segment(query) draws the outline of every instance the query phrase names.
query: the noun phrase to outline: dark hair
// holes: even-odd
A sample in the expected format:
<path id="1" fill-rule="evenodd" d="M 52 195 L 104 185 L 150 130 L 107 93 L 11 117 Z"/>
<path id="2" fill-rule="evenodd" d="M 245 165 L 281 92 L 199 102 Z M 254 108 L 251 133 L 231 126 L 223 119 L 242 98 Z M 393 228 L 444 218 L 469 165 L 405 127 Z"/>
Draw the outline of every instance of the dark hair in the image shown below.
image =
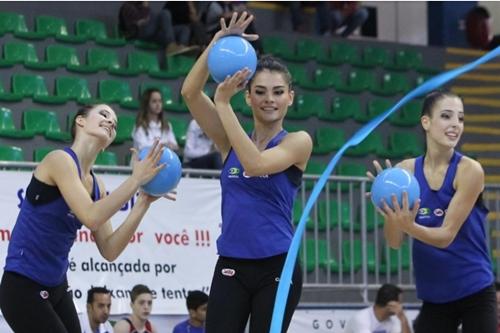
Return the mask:
<path id="1" fill-rule="evenodd" d="M 130 296 L 131 298 L 131 302 L 134 303 L 136 299 L 139 295 L 147 293 L 152 295 L 152 291 L 146 286 L 141 284 L 137 284 L 139 285 L 136 285 L 132 288 Z"/>
<path id="2" fill-rule="evenodd" d="M 205 293 L 201 291 L 195 290 L 187 292 L 189 293 L 186 299 L 186 303 L 188 310 L 196 310 L 201 306 L 207 303 L 208 303 L 208 295 Z"/>
<path id="3" fill-rule="evenodd" d="M 375 304 L 379 306 L 385 306 L 391 301 L 399 301 L 399 295 L 403 292 L 402 289 L 392 284 L 383 284 L 377 292 L 376 298 L 375 300 Z"/>
<path id="4" fill-rule="evenodd" d="M 248 91 L 249 90 L 254 79 L 258 73 L 267 70 L 273 72 L 277 72 L 283 75 L 283 77 L 288 84 L 288 88 L 292 90 L 292 77 L 288 69 L 285 65 L 275 58 L 269 55 L 265 55 L 259 59 L 255 72 L 255 73 L 249 81 L 247 87 Z"/>
<path id="5" fill-rule="evenodd" d="M 73 139 L 75 139 L 76 135 L 76 125 L 75 125 L 77 117 L 81 116 L 85 118 L 86 118 L 88 114 L 96 105 L 94 104 L 92 105 L 85 105 L 80 108 L 79 108 L 77 112 L 73 118 L 71 125 L 70 132 Z"/>
<path id="6" fill-rule="evenodd" d="M 149 105 L 150 100 L 153 93 L 159 93 L 163 100 L 163 97 L 160 90 L 156 88 L 147 88 L 143 93 L 141 97 L 140 105 L 140 109 L 137 115 L 136 120 L 136 128 L 142 127 L 145 131 L 146 135 L 148 134 L 149 123 L 148 119 Z M 164 131 L 168 130 L 169 128 L 168 122 L 164 120 L 163 111 L 159 115 L 159 120 L 161 124 L 161 130 Z"/>
<path id="7" fill-rule="evenodd" d="M 435 104 L 442 99 L 446 97 L 454 98 L 458 98 L 462 101 L 462 98 L 454 93 L 450 92 L 451 91 L 439 90 L 435 90 L 426 95 L 423 104 L 421 115 L 422 116 L 426 115 L 430 117 L 432 116 L 432 110 Z"/>
<path id="8" fill-rule="evenodd" d="M 496 281 L 495 283 L 495 287 L 496 291 L 500 291 L 500 282 Z"/>
<path id="9" fill-rule="evenodd" d="M 103 287 L 94 287 L 90 288 L 87 292 L 87 304 L 92 304 L 94 300 L 94 295 L 97 294 L 110 294 L 110 290 L 108 290 L 105 286 Z"/>
<path id="10" fill-rule="evenodd" d="M 490 18 L 490 14 L 486 8 L 479 6 L 472 8 L 467 14 L 465 21 L 465 32 L 467 41 L 469 45 L 475 48 L 484 49 L 488 49 L 490 41 L 490 36 L 489 36 L 491 28 L 489 27 L 488 20 Z"/>

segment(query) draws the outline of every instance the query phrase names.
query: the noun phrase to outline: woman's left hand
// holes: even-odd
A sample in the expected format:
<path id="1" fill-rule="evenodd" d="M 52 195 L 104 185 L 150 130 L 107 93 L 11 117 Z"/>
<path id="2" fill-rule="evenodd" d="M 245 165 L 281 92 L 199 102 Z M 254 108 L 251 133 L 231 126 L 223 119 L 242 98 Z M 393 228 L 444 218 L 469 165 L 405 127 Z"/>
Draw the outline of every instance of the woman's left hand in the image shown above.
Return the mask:
<path id="1" fill-rule="evenodd" d="M 420 206 L 420 200 L 416 200 L 412 208 L 409 207 L 408 193 L 405 191 L 402 195 L 402 205 L 401 207 L 398 201 L 396 195 L 392 195 L 391 198 L 392 206 L 395 208 L 391 208 L 385 200 L 383 200 L 383 205 L 381 209 L 377 209 L 384 217 L 388 223 L 397 227 L 403 231 L 409 233 L 413 225 Z"/>
<path id="2" fill-rule="evenodd" d="M 149 205 L 157 200 L 161 198 L 165 198 L 172 201 L 176 201 L 176 196 L 177 192 L 175 190 L 168 193 L 163 196 L 159 197 L 150 195 L 143 191 L 140 191 L 139 194 L 138 200 L 144 200 L 145 203 Z"/>
<path id="3" fill-rule="evenodd" d="M 225 78 L 225 80 L 218 85 L 214 96 L 214 100 L 215 104 L 220 103 L 229 103 L 231 97 L 241 90 L 247 85 L 248 77 L 251 72 L 247 67 L 243 69 L 238 71 L 234 74 Z"/>

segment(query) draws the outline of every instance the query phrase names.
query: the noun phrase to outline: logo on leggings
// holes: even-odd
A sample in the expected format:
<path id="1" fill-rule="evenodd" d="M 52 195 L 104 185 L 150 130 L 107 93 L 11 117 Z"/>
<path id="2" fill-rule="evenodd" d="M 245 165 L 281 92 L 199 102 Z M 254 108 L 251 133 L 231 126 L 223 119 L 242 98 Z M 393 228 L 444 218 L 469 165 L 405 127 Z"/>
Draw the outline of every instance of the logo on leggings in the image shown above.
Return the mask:
<path id="1" fill-rule="evenodd" d="M 40 291 L 40 295 L 42 299 L 48 299 L 49 297 L 49 292 L 45 290 L 41 290 L 43 291 Z"/>
<path id="2" fill-rule="evenodd" d="M 227 268 L 223 268 L 221 271 L 222 275 L 231 277 L 235 275 L 235 270 L 233 269 Z"/>

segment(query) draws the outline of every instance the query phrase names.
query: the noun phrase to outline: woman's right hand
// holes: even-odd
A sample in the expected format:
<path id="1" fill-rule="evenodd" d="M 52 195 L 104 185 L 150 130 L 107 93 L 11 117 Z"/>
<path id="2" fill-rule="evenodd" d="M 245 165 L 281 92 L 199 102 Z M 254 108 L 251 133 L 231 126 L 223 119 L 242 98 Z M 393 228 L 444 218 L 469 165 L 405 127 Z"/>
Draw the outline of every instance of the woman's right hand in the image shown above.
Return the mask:
<path id="1" fill-rule="evenodd" d="M 143 185 L 150 181 L 159 171 L 165 167 L 165 164 L 157 165 L 160 159 L 165 148 L 164 144 L 160 144 L 158 139 L 156 139 L 153 145 L 149 150 L 148 154 L 141 160 L 138 159 L 138 151 L 134 148 L 131 149 L 132 153 L 132 177 L 138 181 L 139 185 Z"/>
<path id="2" fill-rule="evenodd" d="M 253 15 L 249 15 L 245 10 L 238 18 L 238 13 L 234 12 L 231 17 L 229 24 L 226 26 L 224 18 L 221 18 L 220 21 L 221 30 L 220 30 L 215 34 L 215 38 L 218 39 L 225 36 L 232 35 L 239 35 L 249 41 L 253 41 L 258 39 L 260 37 L 256 34 L 245 34 L 244 32 L 248 25 L 253 21 L 254 17 Z"/>

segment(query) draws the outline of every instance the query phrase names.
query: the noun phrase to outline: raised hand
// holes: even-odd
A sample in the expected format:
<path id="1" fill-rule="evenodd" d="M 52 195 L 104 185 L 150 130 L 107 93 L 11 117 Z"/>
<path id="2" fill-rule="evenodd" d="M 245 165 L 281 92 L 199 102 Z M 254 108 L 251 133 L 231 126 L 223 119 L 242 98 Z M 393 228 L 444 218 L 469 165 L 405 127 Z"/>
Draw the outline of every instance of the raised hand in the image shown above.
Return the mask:
<path id="1" fill-rule="evenodd" d="M 150 149 L 147 155 L 141 160 L 138 159 L 138 154 L 137 150 L 133 148 L 131 149 L 132 153 L 132 177 L 136 179 L 140 185 L 144 185 L 154 177 L 159 171 L 165 167 L 165 164 L 157 165 L 160 159 L 165 148 L 164 145 L 159 143 L 159 139 L 155 139 L 153 146 Z"/>
<path id="2" fill-rule="evenodd" d="M 234 12 L 231 17 L 229 24 L 227 26 L 223 17 L 220 20 L 221 31 L 220 29 L 215 35 L 219 38 L 230 35 L 239 35 L 248 40 L 251 41 L 257 40 L 260 37 L 256 34 L 245 34 L 244 31 L 252 21 L 255 17 L 253 15 L 249 15 L 245 10 L 238 18 L 238 12 Z"/>
<path id="3" fill-rule="evenodd" d="M 248 80 L 248 76 L 249 76 L 251 72 L 248 68 L 244 68 L 243 70 L 237 71 L 234 75 L 226 77 L 226 79 L 218 85 L 215 93 L 214 98 L 215 103 L 229 103 L 231 97 L 244 88 Z"/>

